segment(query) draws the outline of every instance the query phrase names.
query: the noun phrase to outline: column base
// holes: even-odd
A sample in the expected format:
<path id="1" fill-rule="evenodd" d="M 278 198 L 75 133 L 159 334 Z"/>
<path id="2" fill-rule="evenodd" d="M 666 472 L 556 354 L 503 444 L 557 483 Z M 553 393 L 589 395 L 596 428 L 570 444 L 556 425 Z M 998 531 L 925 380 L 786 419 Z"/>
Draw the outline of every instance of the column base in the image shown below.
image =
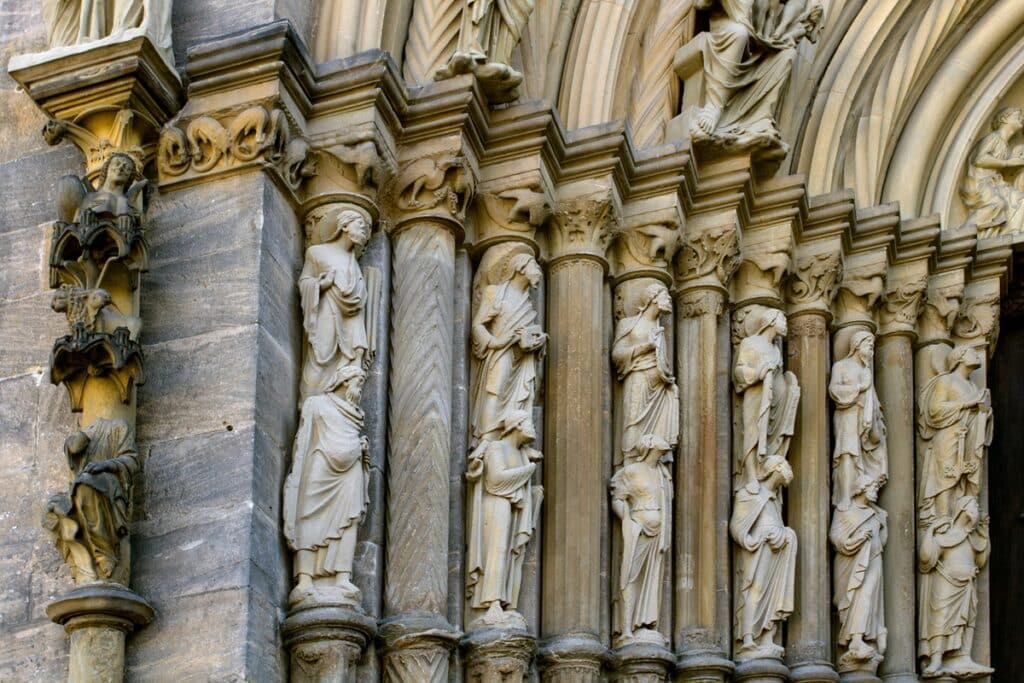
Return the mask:
<path id="1" fill-rule="evenodd" d="M 538 654 L 539 662 L 542 672 L 542 680 L 546 683 L 599 683 L 602 679 L 602 669 L 608 658 L 608 651 L 596 635 L 589 633 L 573 633 L 555 637 L 543 642 Z"/>
<path id="2" fill-rule="evenodd" d="M 734 683 L 786 683 L 789 679 L 790 671 L 781 659 L 769 658 L 755 658 L 736 663 L 733 679 Z"/>
<path id="3" fill-rule="evenodd" d="M 846 671 L 839 674 L 840 683 L 882 683 L 882 680 L 875 674 L 868 671 L 858 670 Z"/>
<path id="4" fill-rule="evenodd" d="M 357 663 L 376 630 L 375 621 L 360 610 L 345 605 L 329 604 L 313 604 L 291 609 L 281 628 L 286 648 L 290 651 L 291 671 L 290 680 L 294 683 L 324 683 L 348 680 L 353 677 Z"/>
<path id="5" fill-rule="evenodd" d="M 677 653 L 675 681 L 679 683 L 723 683 L 731 678 L 737 666 L 721 652 L 709 649 L 695 649 Z"/>
<path id="6" fill-rule="evenodd" d="M 675 661 L 675 655 L 664 646 L 648 643 L 634 643 L 618 647 L 611 654 L 611 666 L 616 673 L 614 680 L 620 683 L 661 683 L 667 680 Z"/>
<path id="7" fill-rule="evenodd" d="M 115 583 L 95 582 L 81 585 L 48 605 L 46 609 L 47 615 L 55 622 L 61 624 L 71 636 L 68 683 L 118 683 L 123 680 L 126 634 L 147 625 L 154 618 L 154 610 L 147 601 L 126 587 Z"/>
<path id="8" fill-rule="evenodd" d="M 466 653 L 466 664 L 469 681 L 502 681 L 506 683 L 523 683 L 528 677 L 531 662 L 536 651 L 536 641 L 534 636 L 523 630 L 504 628 L 485 628 L 472 631 L 464 637 L 461 644 Z"/>
<path id="9" fill-rule="evenodd" d="M 793 683 L 839 683 L 840 677 L 830 662 L 817 660 L 815 661 L 805 661 L 794 663 L 790 663 L 790 680 Z"/>
<path id="10" fill-rule="evenodd" d="M 393 615 L 382 622 L 379 633 L 385 644 L 383 681 L 407 683 L 448 683 L 449 654 L 458 644 L 461 633 L 454 628 L 440 615 L 431 612 Z"/>

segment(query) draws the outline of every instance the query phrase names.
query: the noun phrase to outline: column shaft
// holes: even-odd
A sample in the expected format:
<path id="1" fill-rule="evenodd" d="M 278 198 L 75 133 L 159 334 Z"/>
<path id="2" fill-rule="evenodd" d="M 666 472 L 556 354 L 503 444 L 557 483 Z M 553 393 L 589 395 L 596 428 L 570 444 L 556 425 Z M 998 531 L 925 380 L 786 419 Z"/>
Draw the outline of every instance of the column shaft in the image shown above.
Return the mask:
<path id="1" fill-rule="evenodd" d="M 797 534 L 799 545 L 797 556 L 795 610 L 788 622 L 786 650 L 792 680 L 801 682 L 836 681 L 838 677 L 831 665 L 831 597 L 829 563 L 830 463 L 829 420 L 827 385 L 829 370 L 829 342 L 825 312 L 809 309 L 790 316 L 788 347 L 788 369 L 796 374 L 802 393 L 790 455 L 794 478 L 788 489 L 788 522 Z"/>
<path id="2" fill-rule="evenodd" d="M 879 668 L 879 677 L 895 683 L 913 683 L 917 681 L 916 670 L 915 576 L 916 572 L 915 544 L 914 427 L 914 379 L 912 337 L 905 333 L 879 336 L 876 355 L 876 384 L 886 421 L 889 462 L 889 481 L 881 492 L 879 504 L 888 514 L 888 541 L 883 552 L 885 613 L 888 641 L 885 657 Z"/>
<path id="3" fill-rule="evenodd" d="M 602 436 L 607 415 L 603 411 L 603 382 L 607 360 L 602 289 L 604 276 L 603 264 L 594 257 L 566 256 L 552 263 L 548 280 L 548 366 L 545 416 L 544 519 L 542 583 L 542 635 L 550 641 L 573 633 L 597 645 L 601 626 L 602 581 L 606 574 L 606 563 L 602 553 L 602 522 L 607 510 Z M 561 680 L 562 673 L 556 663 L 545 669 L 545 680 Z M 591 678 L 598 681 L 599 663 L 588 659 L 583 668 L 592 668 Z"/>
<path id="4" fill-rule="evenodd" d="M 385 680 L 412 681 L 447 681 L 448 649 L 452 645 L 443 634 L 452 630 L 447 621 L 450 465 L 455 238 L 443 220 L 415 219 L 394 236 L 392 313 L 388 517 L 385 607 L 387 618 L 381 632 L 389 646 L 385 662 Z"/>

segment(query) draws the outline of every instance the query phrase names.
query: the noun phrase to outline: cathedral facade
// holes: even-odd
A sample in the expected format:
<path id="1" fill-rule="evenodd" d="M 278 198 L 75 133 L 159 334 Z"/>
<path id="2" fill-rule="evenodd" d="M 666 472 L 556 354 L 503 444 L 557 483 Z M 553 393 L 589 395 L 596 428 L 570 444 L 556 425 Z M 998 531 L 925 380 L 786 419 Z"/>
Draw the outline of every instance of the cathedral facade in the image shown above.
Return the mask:
<path id="1" fill-rule="evenodd" d="M 1014 0 L 47 0 L 0 11 L 4 209 L 0 224 L 0 461 L 4 471 L 0 681 L 133 681 L 782 683 L 1012 681 L 1024 675 L 1013 628 L 1024 600 L 1014 569 L 1024 560 L 1019 491 L 1024 482 L 1024 288 L 1014 266 L 1024 264 L 1024 1 Z"/>

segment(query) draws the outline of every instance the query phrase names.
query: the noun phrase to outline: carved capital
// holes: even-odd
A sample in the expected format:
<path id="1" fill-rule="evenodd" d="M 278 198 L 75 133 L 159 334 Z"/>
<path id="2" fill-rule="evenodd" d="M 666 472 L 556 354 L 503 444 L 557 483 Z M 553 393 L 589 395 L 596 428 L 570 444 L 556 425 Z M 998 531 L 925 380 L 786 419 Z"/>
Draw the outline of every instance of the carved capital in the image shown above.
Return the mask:
<path id="1" fill-rule="evenodd" d="M 64 141 L 70 141 L 80 149 L 85 158 L 86 176 L 90 182 L 95 182 L 102 172 L 104 166 L 115 153 L 127 154 L 135 162 L 140 178 L 143 170 L 156 155 L 160 127 L 154 120 L 140 112 L 125 108 L 112 113 L 108 111 L 99 111 L 78 117 L 73 121 L 51 118 L 44 126 L 42 134 L 48 145 L 56 145 Z"/>
<path id="2" fill-rule="evenodd" d="M 675 656 L 666 648 L 658 645 L 642 643 L 637 643 L 618 648 L 611 653 L 611 665 L 617 674 L 615 680 L 624 683 L 659 683 L 665 680 L 675 663 Z"/>
<path id="3" fill-rule="evenodd" d="M 664 281 L 668 280 L 667 270 L 680 244 L 679 226 L 677 222 L 668 220 L 664 222 L 648 223 L 635 223 L 625 227 L 614 235 L 610 251 L 614 272 L 619 278 L 645 276 L 656 277 Z"/>
<path id="4" fill-rule="evenodd" d="M 801 257 L 797 262 L 796 268 L 789 277 L 786 288 L 787 299 L 792 313 L 796 313 L 808 310 L 816 310 L 828 313 L 842 277 L 843 265 L 840 254 L 835 252 L 822 252 Z"/>
<path id="5" fill-rule="evenodd" d="M 542 680 L 546 683 L 597 683 L 602 680 L 602 670 L 608 655 L 607 651 L 598 638 L 591 633 L 573 633 L 551 639 L 543 644 L 538 653 L 539 666 L 542 671 Z"/>
<path id="6" fill-rule="evenodd" d="M 837 327 L 858 323 L 875 328 L 875 313 L 881 299 L 885 284 L 886 264 L 882 262 L 863 265 L 846 269 L 835 302 L 835 314 Z"/>
<path id="7" fill-rule="evenodd" d="M 541 186 L 535 183 L 517 187 L 477 192 L 473 206 L 476 218 L 477 243 L 485 244 L 506 239 L 512 239 L 535 243 L 537 229 L 545 225 L 552 213 L 551 201 Z"/>
<path id="8" fill-rule="evenodd" d="M 285 646 L 291 651 L 291 680 L 300 683 L 324 683 L 355 678 L 356 664 L 376 630 L 374 620 L 357 609 L 335 605 L 320 605 L 292 609 L 281 626 Z"/>
<path id="9" fill-rule="evenodd" d="M 315 159 L 316 179 L 332 187 L 321 188 L 325 191 L 339 191 L 369 194 L 384 186 L 395 174 L 394 164 L 383 154 L 373 131 L 344 132 L 346 133 L 329 133 L 311 137 L 309 143 L 313 150 L 311 156 Z"/>
<path id="10" fill-rule="evenodd" d="M 504 683 L 523 683 L 528 677 L 530 665 L 536 648 L 536 643 L 533 636 L 523 631 L 502 629 L 487 629 L 475 631 L 464 638 L 463 645 L 466 652 L 467 682 L 472 683 L 490 683 L 495 680 Z"/>
<path id="11" fill-rule="evenodd" d="M 401 683 L 440 683 L 447 681 L 450 652 L 457 646 L 460 634 L 452 629 L 442 618 L 430 616 L 411 616 L 405 620 L 399 615 L 381 625 L 380 633 L 385 645 L 384 658 L 384 679 Z"/>
<path id="12" fill-rule="evenodd" d="M 964 285 L 960 283 L 945 284 L 933 280 L 928 284 L 921 314 L 918 321 L 919 343 L 925 343 L 946 340 L 950 337 L 964 297 Z"/>
<path id="13" fill-rule="evenodd" d="M 451 221 L 461 226 L 465 218 L 466 209 L 473 196 L 476 182 L 471 168 L 466 158 L 459 154 L 444 152 L 410 160 L 402 165 L 393 182 L 389 193 L 395 214 L 394 220 L 395 226 L 418 215 L 434 215 Z"/>
<path id="14" fill-rule="evenodd" d="M 682 239 L 682 247 L 676 262 L 676 280 L 679 287 L 685 288 L 688 283 L 696 284 L 701 280 L 724 289 L 740 266 L 739 234 L 734 224 L 699 232 L 698 234 L 685 234 Z"/>
<path id="15" fill-rule="evenodd" d="M 271 172 L 291 190 L 296 192 L 305 180 L 317 173 L 308 141 L 295 132 L 299 129 L 280 108 L 255 105 L 235 114 L 197 116 L 186 123 L 178 122 L 164 126 L 156 155 L 161 187 L 205 176 L 210 177 L 248 167 L 261 167 Z"/>
<path id="16" fill-rule="evenodd" d="M 556 209 L 548 232 L 551 260 L 573 257 L 588 257 L 606 264 L 606 252 L 611 241 L 618 231 L 620 226 L 615 204 L 607 197 L 580 197 L 560 203 Z"/>
<path id="17" fill-rule="evenodd" d="M 1000 301 L 999 295 L 994 293 L 976 297 L 969 297 L 963 302 L 953 326 L 953 332 L 960 343 L 964 343 L 974 346 L 985 345 L 991 350 L 997 342 L 999 333 Z"/>
<path id="18" fill-rule="evenodd" d="M 826 338 L 828 334 L 828 329 L 825 316 L 819 312 L 815 311 L 809 311 L 794 315 L 791 313 L 788 324 L 790 338 Z"/>
<path id="19" fill-rule="evenodd" d="M 712 315 L 717 318 L 724 312 L 724 296 L 722 292 L 710 289 L 699 289 L 697 290 L 689 290 L 678 293 L 676 297 L 677 314 L 685 318 Z"/>
<path id="20" fill-rule="evenodd" d="M 788 240 L 784 241 L 770 241 L 748 247 L 744 246 L 737 275 L 733 280 L 737 302 L 761 302 L 781 304 L 783 281 L 792 266 L 791 248 Z"/>
<path id="21" fill-rule="evenodd" d="M 901 333 L 914 334 L 916 330 L 917 322 L 922 310 L 924 295 L 927 289 L 927 278 L 923 277 L 914 281 L 903 283 L 883 294 L 883 303 L 879 313 L 881 334 Z"/>

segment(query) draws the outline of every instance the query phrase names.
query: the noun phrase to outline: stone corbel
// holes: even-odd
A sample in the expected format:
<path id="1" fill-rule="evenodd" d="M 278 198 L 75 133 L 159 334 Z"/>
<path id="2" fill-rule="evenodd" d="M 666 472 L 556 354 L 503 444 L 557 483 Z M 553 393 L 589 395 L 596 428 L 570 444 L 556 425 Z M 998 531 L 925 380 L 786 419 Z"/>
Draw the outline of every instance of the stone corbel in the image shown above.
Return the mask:
<path id="1" fill-rule="evenodd" d="M 608 251 L 613 279 L 616 319 L 621 319 L 634 311 L 644 290 L 655 282 L 660 282 L 667 286 L 671 284 L 670 267 L 680 244 L 682 216 L 677 207 L 671 206 L 655 210 L 630 213 L 627 205 L 622 229 L 613 236 Z"/>
<path id="2" fill-rule="evenodd" d="M 791 229 L 788 224 L 781 224 L 744 234 L 744 241 L 740 264 L 736 276 L 732 279 L 733 299 L 736 306 L 758 303 L 775 307 L 782 306 L 784 281 L 792 266 L 793 243 Z"/>
<path id="3" fill-rule="evenodd" d="M 384 190 L 391 213 L 390 217 L 391 227 L 396 229 L 410 220 L 433 219 L 443 221 L 456 231 L 458 240 L 465 238 L 465 225 L 466 211 L 474 196 L 477 177 L 473 160 L 460 152 L 449 150 L 413 156 L 402 163 L 393 180 Z"/>
<path id="4" fill-rule="evenodd" d="M 545 226 L 552 215 L 553 195 L 540 173 L 524 173 L 509 178 L 493 179 L 481 182 L 471 209 L 475 236 L 474 249 L 480 253 L 493 245 L 510 241 L 527 243 L 537 254 L 541 250 L 537 237 L 537 231 Z"/>
<path id="5" fill-rule="evenodd" d="M 836 359 L 846 356 L 850 337 L 856 330 L 866 330 L 873 333 L 877 330 L 876 315 L 884 291 L 887 266 L 883 253 L 881 259 L 873 258 L 867 260 L 851 256 L 851 262 L 845 269 L 833 306 L 835 314 L 833 325 L 835 332 L 833 352 Z"/>

